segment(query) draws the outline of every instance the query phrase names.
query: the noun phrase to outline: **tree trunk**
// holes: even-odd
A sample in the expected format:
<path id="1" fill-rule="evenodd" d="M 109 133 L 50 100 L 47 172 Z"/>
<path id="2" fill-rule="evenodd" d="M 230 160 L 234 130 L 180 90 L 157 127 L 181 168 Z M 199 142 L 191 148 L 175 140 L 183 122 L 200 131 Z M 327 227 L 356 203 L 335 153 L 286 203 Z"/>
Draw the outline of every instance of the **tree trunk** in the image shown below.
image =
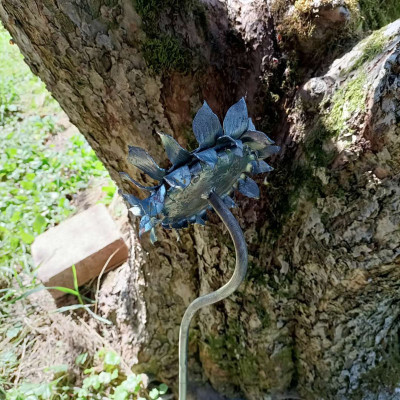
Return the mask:
<path id="1" fill-rule="evenodd" d="M 204 98 L 221 118 L 229 106 L 244 94 L 256 127 L 275 139 L 283 147 L 258 201 L 237 196 L 237 216 L 249 246 L 249 272 L 245 284 L 227 300 L 200 312 L 191 329 L 190 374 L 194 396 L 211 399 L 199 385 L 207 380 L 216 391 L 228 396 L 258 400 L 270 398 L 346 399 L 393 399 L 400 379 L 399 293 L 400 215 L 399 73 L 400 69 L 399 21 L 371 35 L 329 66 L 330 61 L 351 43 L 359 12 L 353 1 L 333 2 L 297 2 L 293 9 L 287 1 L 221 1 L 65 0 L 0 0 L 0 17 L 22 51 L 33 72 L 39 75 L 74 123 L 81 130 L 118 185 L 126 190 L 117 173 L 124 170 L 139 181 L 146 179 L 126 161 L 128 143 L 148 149 L 158 162 L 166 159 L 156 130 L 172 134 L 183 147 L 194 148 L 191 120 Z M 116 323 L 106 334 L 114 336 L 124 354 L 138 370 L 150 372 L 176 388 L 178 330 L 183 311 L 196 296 L 219 288 L 228 278 L 234 266 L 234 254 L 230 238 L 217 217 L 212 215 L 206 227 L 192 227 L 182 231 L 180 241 L 170 232 L 158 230 L 159 242 L 152 247 L 146 238 L 139 242 L 132 231 L 132 263 L 109 274 L 103 285 L 100 297 L 103 314 Z M 335 36 L 342 37 L 341 46 L 327 47 Z"/>

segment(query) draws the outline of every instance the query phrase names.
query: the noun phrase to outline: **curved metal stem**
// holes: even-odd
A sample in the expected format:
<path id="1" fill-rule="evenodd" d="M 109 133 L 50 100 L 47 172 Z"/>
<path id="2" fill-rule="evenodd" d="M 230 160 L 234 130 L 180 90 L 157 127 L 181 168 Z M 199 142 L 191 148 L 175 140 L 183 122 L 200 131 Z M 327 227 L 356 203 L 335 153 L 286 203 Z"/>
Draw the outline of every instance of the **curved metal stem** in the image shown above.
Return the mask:
<path id="1" fill-rule="evenodd" d="M 224 286 L 213 292 L 195 299 L 188 307 L 183 316 L 180 329 L 179 342 L 179 400 L 186 400 L 187 396 L 187 370 L 188 348 L 188 336 L 190 324 L 193 316 L 199 309 L 217 302 L 229 296 L 237 289 L 244 279 L 247 271 L 247 248 L 243 233 L 237 221 L 223 201 L 216 193 L 212 192 L 207 199 L 226 226 L 231 236 L 235 246 L 236 256 L 236 266 L 233 274 L 230 280 Z"/>

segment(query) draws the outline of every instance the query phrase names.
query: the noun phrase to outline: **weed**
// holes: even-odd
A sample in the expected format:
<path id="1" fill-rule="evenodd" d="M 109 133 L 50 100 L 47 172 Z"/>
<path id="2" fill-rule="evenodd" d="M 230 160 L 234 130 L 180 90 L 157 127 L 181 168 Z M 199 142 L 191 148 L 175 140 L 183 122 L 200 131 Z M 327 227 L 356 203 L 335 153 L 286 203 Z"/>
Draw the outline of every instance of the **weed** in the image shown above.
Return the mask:
<path id="1" fill-rule="evenodd" d="M 10 37 L 4 29 L 0 28 L 0 52 L 2 56 L 0 60 L 0 128 L 2 135 L 0 146 L 0 281 L 7 282 L 14 273 L 15 266 L 23 266 L 26 272 L 31 271 L 33 267 L 30 256 L 30 246 L 34 238 L 50 226 L 58 224 L 74 211 L 69 199 L 81 189 L 85 188 L 92 177 L 106 178 L 108 174 L 104 167 L 82 136 L 78 135 L 71 138 L 64 151 L 55 151 L 54 146 L 48 143 L 49 139 L 60 130 L 57 120 L 57 115 L 61 110 L 58 105 L 51 97 L 40 80 L 33 76 L 16 47 L 9 44 Z M 107 194 L 103 202 L 109 202 L 115 192 L 115 186 L 110 179 L 105 189 Z"/>

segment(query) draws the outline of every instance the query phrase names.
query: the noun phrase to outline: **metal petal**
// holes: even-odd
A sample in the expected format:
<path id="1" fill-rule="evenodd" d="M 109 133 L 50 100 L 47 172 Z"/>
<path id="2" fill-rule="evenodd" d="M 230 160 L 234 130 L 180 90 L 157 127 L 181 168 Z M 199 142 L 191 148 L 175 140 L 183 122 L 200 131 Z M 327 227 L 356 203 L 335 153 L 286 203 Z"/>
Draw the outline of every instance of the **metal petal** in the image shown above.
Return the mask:
<path id="1" fill-rule="evenodd" d="M 130 183 L 141 189 L 149 191 L 153 191 L 157 190 L 160 186 L 160 185 L 148 187 L 149 186 L 144 186 L 136 181 L 132 178 L 126 173 L 125 172 L 121 172 L 119 173 L 122 179 L 129 182 Z"/>
<path id="2" fill-rule="evenodd" d="M 262 132 L 258 131 L 247 131 L 240 138 L 242 142 L 248 146 L 253 150 L 261 150 L 274 143 L 274 141 L 272 140 L 266 135 Z"/>
<path id="3" fill-rule="evenodd" d="M 252 171 L 251 172 L 255 174 L 270 172 L 274 169 L 274 168 L 269 165 L 264 161 L 260 160 L 261 161 L 252 161 L 251 163 L 252 167 Z"/>
<path id="4" fill-rule="evenodd" d="M 209 149 L 198 153 L 194 153 L 195 157 L 212 167 L 214 167 L 218 160 L 217 154 L 215 150 L 213 149 Z"/>
<path id="5" fill-rule="evenodd" d="M 280 146 L 269 146 L 261 150 L 258 150 L 257 153 L 259 159 L 263 159 L 267 158 L 272 155 L 277 154 L 280 150 Z"/>
<path id="6" fill-rule="evenodd" d="M 188 227 L 188 221 L 184 219 L 185 220 L 181 220 L 177 222 L 172 223 L 171 226 L 172 228 L 176 229 L 180 229 Z"/>
<path id="7" fill-rule="evenodd" d="M 173 187 L 178 188 L 184 189 L 185 188 L 190 184 L 191 180 L 191 176 L 189 168 L 186 164 L 184 166 L 177 169 L 172 172 L 166 176 L 164 178 L 165 181 Z"/>
<path id="8" fill-rule="evenodd" d="M 154 227 L 153 227 L 150 232 L 150 240 L 153 245 L 158 240 L 156 235 Z"/>
<path id="9" fill-rule="evenodd" d="M 158 132 L 161 138 L 164 147 L 168 157 L 171 162 L 174 166 L 182 165 L 190 160 L 192 156 L 186 149 L 182 148 L 179 144 L 174 138 L 169 135 L 162 133 Z"/>
<path id="10" fill-rule="evenodd" d="M 251 198 L 259 198 L 260 193 L 259 190 L 257 183 L 247 176 L 246 178 L 242 179 L 239 180 L 238 185 L 238 191 L 244 195 Z"/>
<path id="11" fill-rule="evenodd" d="M 232 153 L 233 153 L 239 157 L 243 157 L 243 151 L 242 149 L 238 147 L 235 147 L 231 149 Z"/>
<path id="12" fill-rule="evenodd" d="M 223 199 L 223 200 L 225 204 L 228 208 L 235 208 L 236 206 L 235 202 L 233 200 L 230 196 L 225 196 Z"/>
<path id="13" fill-rule="evenodd" d="M 252 118 L 249 118 L 248 123 L 248 130 L 255 131 L 256 131 L 256 129 L 252 121 Z"/>
<path id="14" fill-rule="evenodd" d="M 140 169 L 154 179 L 161 181 L 165 175 L 166 171 L 158 166 L 153 159 L 144 149 L 137 147 L 133 146 L 129 146 L 129 153 L 128 160 L 134 165 Z"/>
<path id="15" fill-rule="evenodd" d="M 119 194 L 127 201 L 130 206 L 129 210 L 133 213 L 132 214 L 136 216 L 140 216 L 144 215 L 143 209 L 142 207 L 141 200 L 132 195 L 127 193 L 123 193 L 122 190 L 119 190 Z"/>
<path id="16" fill-rule="evenodd" d="M 232 137 L 225 135 L 223 135 L 217 139 L 217 143 L 216 148 L 218 149 L 220 148 L 232 146 L 236 144 L 234 139 Z"/>
<path id="17" fill-rule="evenodd" d="M 139 229 L 139 237 L 141 237 L 143 233 L 147 232 L 152 229 L 154 225 L 152 220 L 150 216 L 146 215 L 144 216 L 143 216 L 140 222 Z"/>
<path id="18" fill-rule="evenodd" d="M 201 149 L 212 147 L 215 143 L 218 137 L 222 135 L 222 127 L 218 117 L 214 114 L 208 105 L 204 100 L 203 106 L 199 110 L 196 115 L 193 121 L 193 131 Z"/>
<path id="19" fill-rule="evenodd" d="M 154 217 L 158 215 L 163 210 L 165 197 L 166 193 L 166 189 L 164 185 L 162 185 L 157 192 L 145 199 L 141 201 L 143 210 L 144 210 L 144 213 L 152 217 Z"/>
<path id="20" fill-rule="evenodd" d="M 205 221 L 198 215 L 196 215 L 195 223 L 200 224 L 198 225 L 203 225 L 203 226 L 205 225 Z"/>
<path id="21" fill-rule="evenodd" d="M 243 97 L 229 109 L 224 119 L 223 126 L 225 134 L 234 138 L 239 138 L 248 128 L 248 122 L 249 124 L 247 108 L 244 98 Z"/>
<path id="22" fill-rule="evenodd" d="M 198 176 L 198 175 L 202 170 L 201 163 L 198 162 L 196 163 L 190 167 L 190 172 L 191 176 Z"/>

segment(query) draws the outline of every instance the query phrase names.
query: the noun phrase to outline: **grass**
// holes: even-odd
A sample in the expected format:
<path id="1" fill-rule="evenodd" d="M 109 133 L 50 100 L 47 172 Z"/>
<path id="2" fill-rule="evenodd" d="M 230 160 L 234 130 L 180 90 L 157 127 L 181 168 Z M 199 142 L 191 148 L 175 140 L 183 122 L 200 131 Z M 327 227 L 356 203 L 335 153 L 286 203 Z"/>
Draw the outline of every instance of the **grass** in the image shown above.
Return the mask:
<path id="1" fill-rule="evenodd" d="M 90 307 L 94 304 L 80 304 L 42 311 L 40 305 L 35 303 L 35 293 L 44 289 L 35 281 L 35 268 L 30 253 L 30 246 L 36 237 L 49 227 L 59 224 L 75 211 L 72 199 L 80 191 L 95 181 L 102 182 L 105 195 L 102 202 L 109 203 L 115 194 L 116 188 L 103 165 L 83 137 L 78 134 L 63 140 L 62 146 L 57 140 L 64 129 L 62 121 L 64 114 L 40 80 L 31 73 L 17 47 L 11 44 L 9 35 L 0 25 L 0 269 L 0 400 L 81 399 L 108 398 L 117 400 L 132 399 L 158 399 L 168 391 L 167 385 L 151 384 L 147 390 L 144 375 L 135 375 L 127 368 L 122 368 L 120 358 L 112 349 L 100 350 L 95 354 L 82 353 L 80 358 L 68 365 L 58 365 L 51 362 L 41 372 L 41 380 L 31 381 L 24 378 L 24 373 L 32 369 L 38 371 L 37 356 L 41 351 L 47 364 L 48 357 L 57 351 L 57 345 L 75 335 L 79 338 L 80 349 L 85 350 L 80 323 L 63 316 L 63 312 L 83 308 L 101 322 L 110 322 L 94 314 Z M 95 334 L 102 340 L 95 330 L 90 328 L 88 343 L 92 343 Z M 75 290 L 67 289 L 83 302 L 76 283 Z M 54 329 L 55 315 L 59 315 L 62 322 L 58 328 Z"/>
<path id="2" fill-rule="evenodd" d="M 35 237 L 51 226 L 58 224 L 74 211 L 70 199 L 80 190 L 86 188 L 93 178 L 109 179 L 109 183 L 103 188 L 107 193 L 106 201 L 111 199 L 115 191 L 115 187 L 103 165 L 81 135 L 73 136 L 62 151 L 51 144 L 52 138 L 63 129 L 59 122 L 61 109 L 40 80 L 31 73 L 17 47 L 10 44 L 10 35 L 0 26 L 0 114 L 0 129 L 1 133 L 0 148 L 0 283 L 4 288 L 19 271 L 30 273 L 35 269 L 30 256 L 30 246 Z"/>

